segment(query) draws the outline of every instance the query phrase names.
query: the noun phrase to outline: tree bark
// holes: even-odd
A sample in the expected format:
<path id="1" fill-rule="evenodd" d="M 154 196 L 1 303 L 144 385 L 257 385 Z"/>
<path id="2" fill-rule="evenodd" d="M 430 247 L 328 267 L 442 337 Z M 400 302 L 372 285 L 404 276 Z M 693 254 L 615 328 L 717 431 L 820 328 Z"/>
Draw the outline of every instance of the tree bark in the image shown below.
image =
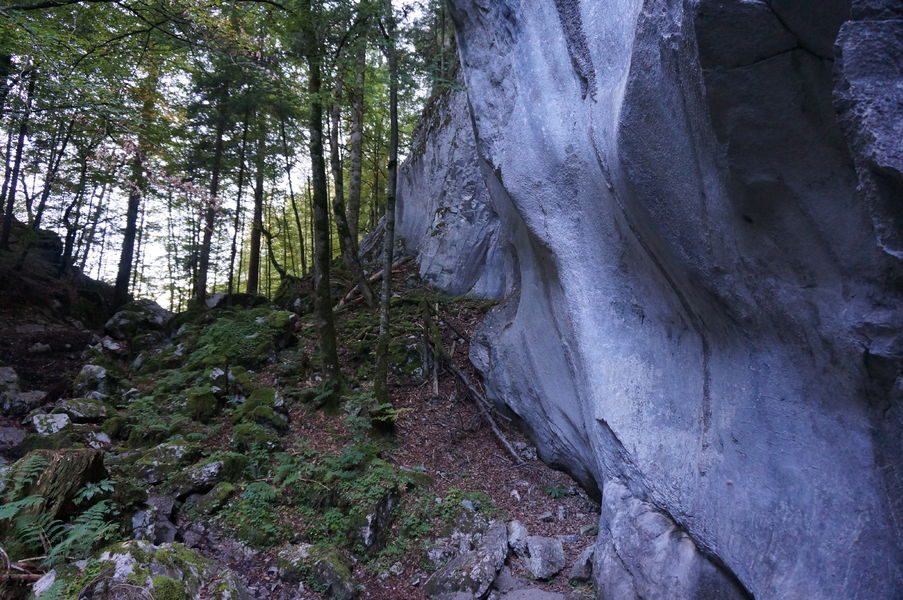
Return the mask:
<path id="1" fill-rule="evenodd" d="M 70 121 L 60 145 L 59 151 L 51 155 L 48 171 L 37 207 L 36 208 L 32 227 L 35 231 L 39 229 L 44 211 L 58 173 L 61 162 L 67 148 L 75 123 L 75 117 Z"/>
<path id="2" fill-rule="evenodd" d="M 368 306 L 373 306 L 373 297 L 359 258 L 357 244 L 351 233 L 349 224 L 346 217 L 344 198 L 343 170 L 341 163 L 339 143 L 339 131 L 341 118 L 340 103 L 343 87 L 340 73 L 337 77 L 335 94 L 330 113 L 331 128 L 330 135 L 330 159 L 334 185 L 333 213 L 341 251 L 345 265 L 356 282 L 364 300 Z"/>
<path id="3" fill-rule="evenodd" d="M 0 233 L 0 249 L 10 250 L 9 241 L 13 220 L 14 204 L 21 165 L 22 155 L 27 134 L 37 75 L 33 69 L 29 76 L 29 82 L 26 95 L 26 105 L 20 123 L 16 151 L 6 203 L 2 233 Z"/>
<path id="4" fill-rule="evenodd" d="M 394 248 L 395 204 L 397 185 L 397 170 L 399 135 L 398 112 L 398 70 L 395 34 L 396 26 L 391 0 L 386 0 L 385 36 L 389 73 L 390 109 L 390 131 L 388 173 L 383 252 L 383 266 L 385 274 L 382 280 L 380 303 L 379 334 L 376 357 L 376 377 L 374 389 L 377 402 L 384 406 L 389 404 L 388 381 L 389 319 L 389 308 L 391 297 L 391 272 Z"/>
<path id="5" fill-rule="evenodd" d="M 281 135 L 285 160 L 287 180 L 289 188 L 290 198 L 299 239 L 301 271 L 300 276 L 303 277 L 307 272 L 307 265 L 304 240 L 305 238 L 304 231 L 293 188 L 293 184 L 291 174 L 291 167 L 289 159 L 287 139 L 284 119 L 280 121 L 281 129 Z"/>
<path id="6" fill-rule="evenodd" d="M 315 308 L 321 355 L 326 378 L 339 386 L 341 379 L 331 294 L 330 275 L 329 220 L 328 195 L 323 144 L 323 122 L 321 49 L 310 0 L 306 0 L 305 31 L 307 42 L 306 57 L 309 69 L 309 146 L 312 173 L 315 241 Z M 337 401 L 337 396 L 330 400 Z"/>
<path id="7" fill-rule="evenodd" d="M 204 226 L 199 263 L 198 277 L 196 283 L 194 297 L 196 303 L 201 305 L 206 301 L 207 284 L 212 242 L 217 206 L 224 141 L 223 140 L 227 121 L 226 104 L 228 93 L 228 85 L 224 85 L 219 101 L 214 154 L 211 177 L 210 196 L 205 211 Z"/>
<path id="8" fill-rule="evenodd" d="M 355 80 L 352 92 L 352 111 L 351 120 L 350 145 L 349 187 L 347 213 L 349 230 L 356 247 L 360 236 L 359 225 L 362 188 L 363 122 L 364 124 L 364 94 L 366 59 L 366 45 L 362 40 L 356 49 L 355 60 Z"/>
<path id="9" fill-rule="evenodd" d="M 256 146 L 255 169 L 256 167 L 255 180 L 254 206 L 249 255 L 249 263 L 246 290 L 248 294 L 257 294 L 259 289 L 260 254 L 261 250 L 261 238 L 263 223 L 264 182 L 265 154 L 265 134 L 262 114 L 259 118 Z"/>
<path id="10" fill-rule="evenodd" d="M 235 289 L 234 285 L 235 263 L 237 252 L 237 246 L 240 230 L 242 204 L 241 203 L 244 185 L 245 167 L 245 162 L 249 117 L 249 111 L 246 110 L 243 120 L 242 136 L 240 150 L 238 179 L 237 184 L 238 188 L 235 211 L 234 227 L 230 251 L 230 263 L 228 283 L 228 294 L 231 295 Z M 239 272 L 241 267 L 239 263 Z"/>
<path id="11" fill-rule="evenodd" d="M 153 72 L 142 83 L 141 90 L 144 98 L 141 113 L 141 120 L 137 143 L 132 161 L 132 168 L 125 228 L 114 290 L 114 305 L 118 307 L 129 301 L 129 286 L 134 258 L 134 254 L 140 204 L 147 189 L 144 160 L 148 145 L 147 135 L 152 121 L 155 103 L 154 99 L 158 78 Z"/>

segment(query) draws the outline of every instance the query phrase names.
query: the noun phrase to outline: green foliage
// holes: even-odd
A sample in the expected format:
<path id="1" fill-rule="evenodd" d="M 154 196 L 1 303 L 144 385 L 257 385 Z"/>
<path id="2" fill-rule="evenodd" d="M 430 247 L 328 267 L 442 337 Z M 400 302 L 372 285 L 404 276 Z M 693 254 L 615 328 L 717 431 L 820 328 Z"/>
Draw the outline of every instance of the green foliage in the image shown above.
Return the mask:
<path id="1" fill-rule="evenodd" d="M 243 421 L 251 422 L 270 427 L 283 432 L 288 426 L 287 418 L 276 412 L 276 390 L 272 388 L 260 388 L 255 390 L 248 399 L 233 412 L 232 420 L 236 423 Z"/>
<path id="2" fill-rule="evenodd" d="M 46 454 L 39 452 L 35 452 L 28 455 L 21 460 L 16 462 L 6 476 L 6 482 L 4 488 L 6 491 L 4 498 L 8 502 L 16 499 L 30 486 L 37 481 L 40 476 L 49 465 L 50 461 Z"/>
<path id="3" fill-rule="evenodd" d="M 555 485 L 547 486 L 545 489 L 546 494 L 555 499 L 561 499 L 573 495 L 570 487 L 563 485 L 557 484 Z"/>
<path id="4" fill-rule="evenodd" d="M 80 505 L 95 498 L 96 497 L 113 493 L 115 489 L 115 483 L 108 478 L 96 483 L 88 483 L 75 495 L 74 500 L 75 504 Z"/>

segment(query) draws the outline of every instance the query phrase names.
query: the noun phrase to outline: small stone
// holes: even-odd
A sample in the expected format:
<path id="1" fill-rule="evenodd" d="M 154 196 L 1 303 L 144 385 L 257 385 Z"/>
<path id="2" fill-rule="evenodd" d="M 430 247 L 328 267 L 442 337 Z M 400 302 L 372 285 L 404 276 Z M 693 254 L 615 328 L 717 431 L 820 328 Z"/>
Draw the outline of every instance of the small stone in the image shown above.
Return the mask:
<path id="1" fill-rule="evenodd" d="M 112 445 L 112 441 L 109 435 L 104 432 L 89 432 L 87 439 L 88 446 L 95 449 L 102 449 L 110 447 Z"/>
<path id="2" fill-rule="evenodd" d="M 580 528 L 580 535 L 586 537 L 595 537 L 598 533 L 598 525 L 594 524 L 584 526 Z"/>
<path id="3" fill-rule="evenodd" d="M 562 521 L 566 520 L 567 513 L 565 508 L 562 504 L 557 507 L 557 520 Z"/>
<path id="4" fill-rule="evenodd" d="M 539 519 L 543 522 L 549 523 L 554 522 L 556 518 L 554 514 L 550 511 L 546 511 L 540 515 Z"/>
<path id="5" fill-rule="evenodd" d="M 56 581 L 56 572 L 53 568 L 32 585 L 32 593 L 35 598 L 39 599 L 53 586 Z"/>
<path id="6" fill-rule="evenodd" d="M 595 545 L 589 545 L 582 551 L 574 563 L 569 574 L 569 582 L 574 583 L 582 583 L 587 582 L 591 579 L 593 566 L 593 562 L 595 549 Z"/>
<path id="7" fill-rule="evenodd" d="M 518 557 L 526 556 L 528 531 L 527 528 L 521 521 L 515 520 L 508 523 L 507 527 L 508 539 L 508 544 Z"/>
<path id="8" fill-rule="evenodd" d="M 21 445 L 25 440 L 27 436 L 25 431 L 16 427 L 0 427 L 0 452 L 8 451 Z"/>
<path id="9" fill-rule="evenodd" d="M 464 509 L 469 511 L 471 512 L 475 512 L 476 508 L 474 504 L 471 500 L 465 499 L 466 500 L 462 500 L 461 504 Z"/>
<path id="10" fill-rule="evenodd" d="M 42 354 L 47 353 L 51 351 L 51 347 L 49 344 L 37 342 L 28 348 L 28 352 L 32 354 Z"/>

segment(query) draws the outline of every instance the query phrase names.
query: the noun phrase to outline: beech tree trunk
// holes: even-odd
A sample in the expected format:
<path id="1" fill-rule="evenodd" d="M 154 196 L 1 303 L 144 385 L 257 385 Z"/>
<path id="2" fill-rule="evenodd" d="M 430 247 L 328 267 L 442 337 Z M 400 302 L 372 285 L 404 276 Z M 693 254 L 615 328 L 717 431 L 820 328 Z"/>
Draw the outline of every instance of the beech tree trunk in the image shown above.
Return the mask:
<path id="1" fill-rule="evenodd" d="M 9 241 L 13 220 L 14 204 L 17 188 L 25 139 L 27 134 L 37 75 L 33 69 L 29 75 L 29 82 L 26 95 L 26 103 L 20 123 L 16 150 L 6 203 L 2 233 L 0 233 L 0 249 L 10 250 Z"/>
<path id="2" fill-rule="evenodd" d="M 223 139 L 226 126 L 226 102 L 228 95 L 228 86 L 224 86 L 219 102 L 213 163 L 211 177 L 210 197 L 205 212 L 204 227 L 199 262 L 198 277 L 196 283 L 194 297 L 196 303 L 203 304 L 206 298 L 208 275 L 210 260 L 213 233 L 215 222 L 224 142 Z"/>
<path id="3" fill-rule="evenodd" d="M 397 184 L 397 170 L 399 135 L 398 112 L 398 70 L 395 34 L 396 25 L 391 0 L 386 0 L 385 33 L 389 75 L 390 107 L 390 131 L 388 172 L 383 251 L 383 264 L 384 274 L 380 297 L 379 337 L 377 346 L 376 365 L 375 395 L 379 404 L 385 406 L 389 404 L 388 383 L 389 319 L 389 308 L 391 297 L 391 275 L 394 247 L 395 207 Z M 382 419 L 381 424 L 388 427 L 391 423 Z"/>
<path id="4" fill-rule="evenodd" d="M 312 175 L 315 241 L 315 309 L 322 361 L 326 378 L 340 385 L 341 379 L 333 311 L 330 278 L 329 207 L 323 143 L 323 123 L 321 47 L 319 42 L 310 0 L 306 0 L 305 36 L 307 40 L 306 57 L 309 69 L 309 146 Z"/>
<path id="5" fill-rule="evenodd" d="M 359 238 L 359 226 L 362 185 L 363 125 L 364 121 L 364 94 L 366 59 L 366 43 L 360 42 L 356 48 L 355 61 L 355 80 L 352 92 L 352 106 L 350 140 L 349 188 L 347 212 L 348 224 L 351 236 L 357 246 Z"/>
<path id="6" fill-rule="evenodd" d="M 246 151 L 249 120 L 249 111 L 246 110 L 243 119 L 242 136 L 240 148 L 239 165 L 239 170 L 237 184 L 238 189 L 236 202 L 233 234 L 231 243 L 230 254 L 228 285 L 228 294 L 231 295 L 235 289 L 234 283 L 235 267 L 235 263 L 237 252 L 237 246 L 240 232 L 243 188 L 244 188 L 245 164 Z"/>
<path id="7" fill-rule="evenodd" d="M 142 84 L 142 92 L 144 99 L 142 107 L 140 128 L 138 134 L 138 141 L 132 161 L 132 168 L 125 228 L 114 290 L 114 304 L 118 307 L 129 301 L 129 286 L 134 258 L 135 243 L 141 199 L 147 191 L 144 161 L 148 145 L 147 136 L 153 118 L 154 106 L 154 96 L 157 85 L 157 76 L 154 72 Z"/>
<path id="8" fill-rule="evenodd" d="M 350 227 L 347 220 L 344 199 L 343 169 L 341 163 L 339 143 L 339 131 L 341 118 L 340 103 L 343 86 L 340 74 L 337 78 L 336 88 L 330 115 L 331 126 L 330 137 L 330 158 L 334 184 L 333 212 L 341 251 L 345 265 L 356 282 L 358 287 L 365 302 L 368 306 L 373 306 L 373 298 L 371 290 L 359 258 L 357 243 L 351 234 Z"/>
<path id="9" fill-rule="evenodd" d="M 261 249 L 261 238 L 263 223 L 264 180 L 265 156 L 265 147 L 263 117 L 260 115 L 256 145 L 255 169 L 255 183 L 254 206 L 249 253 L 249 261 L 246 292 L 250 294 L 257 294 L 259 287 L 260 255 Z"/>
<path id="10" fill-rule="evenodd" d="M 280 122 L 286 173 L 289 190 L 290 198 L 299 239 L 301 271 L 300 276 L 303 277 L 307 272 L 307 265 L 304 240 L 305 238 L 304 230 L 294 193 L 289 156 L 289 150 L 288 146 L 284 119 Z"/>

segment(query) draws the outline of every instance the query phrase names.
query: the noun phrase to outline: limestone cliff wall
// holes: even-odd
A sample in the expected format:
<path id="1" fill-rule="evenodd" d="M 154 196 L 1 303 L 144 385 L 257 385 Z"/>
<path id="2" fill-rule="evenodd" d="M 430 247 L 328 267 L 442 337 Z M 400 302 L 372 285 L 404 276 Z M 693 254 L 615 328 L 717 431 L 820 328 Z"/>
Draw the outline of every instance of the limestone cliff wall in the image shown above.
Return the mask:
<path id="1" fill-rule="evenodd" d="M 903 21 L 897 4 L 880 0 L 811 2 L 744 0 L 453 0 L 464 87 L 438 106 L 403 172 L 398 232 L 418 255 L 423 273 L 443 288 L 506 299 L 485 322 L 471 353 L 494 398 L 522 417 L 546 460 L 563 466 L 603 495 L 595 575 L 604 598 L 899 598 L 903 593 L 903 515 L 901 487 L 903 417 L 901 236 L 903 232 Z"/>

